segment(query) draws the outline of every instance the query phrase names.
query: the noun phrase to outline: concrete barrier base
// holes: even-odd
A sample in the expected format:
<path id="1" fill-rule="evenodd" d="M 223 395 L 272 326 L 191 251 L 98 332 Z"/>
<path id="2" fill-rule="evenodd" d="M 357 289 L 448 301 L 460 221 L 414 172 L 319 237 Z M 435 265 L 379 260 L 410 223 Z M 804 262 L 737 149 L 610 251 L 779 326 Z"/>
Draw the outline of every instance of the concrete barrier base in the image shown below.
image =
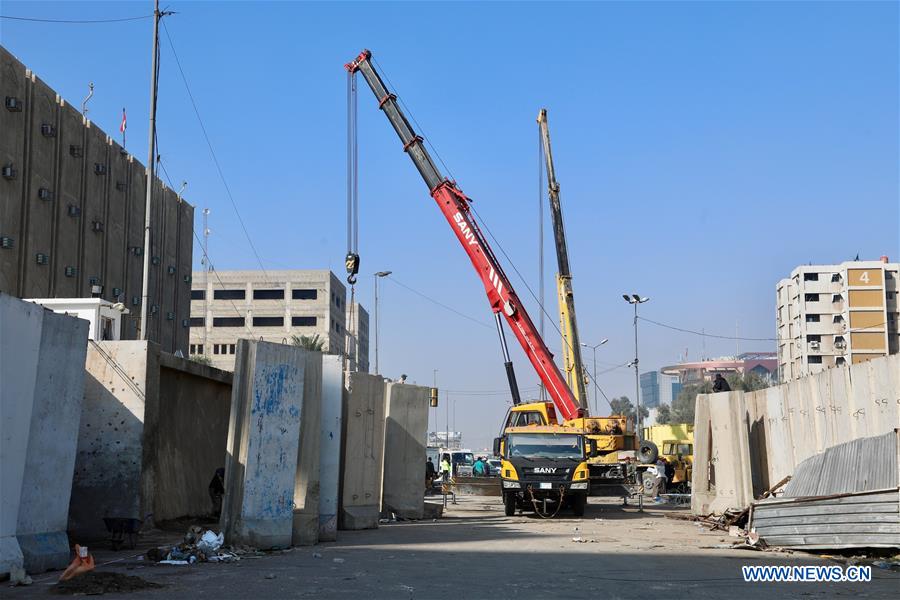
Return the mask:
<path id="1" fill-rule="evenodd" d="M 50 570 L 65 568 L 71 560 L 69 542 L 67 534 L 61 531 L 16 536 L 23 556 L 25 570 L 30 573 L 38 573 Z"/>
<path id="2" fill-rule="evenodd" d="M 22 569 L 24 562 L 23 555 L 15 536 L 0 537 L 0 574 L 10 573 L 15 568 Z"/>
<path id="3" fill-rule="evenodd" d="M 378 527 L 380 516 L 380 512 L 378 507 L 373 504 L 368 506 L 347 506 L 342 509 L 342 529 L 349 530 L 374 529 Z"/>

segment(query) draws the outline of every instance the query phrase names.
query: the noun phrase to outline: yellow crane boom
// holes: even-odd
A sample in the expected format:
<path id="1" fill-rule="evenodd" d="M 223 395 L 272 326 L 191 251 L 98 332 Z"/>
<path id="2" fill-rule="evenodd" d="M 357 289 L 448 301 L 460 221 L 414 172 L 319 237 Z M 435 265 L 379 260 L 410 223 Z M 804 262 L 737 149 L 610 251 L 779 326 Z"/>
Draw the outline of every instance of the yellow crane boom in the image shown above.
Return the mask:
<path id="1" fill-rule="evenodd" d="M 547 110 L 542 107 L 537 118 L 545 157 L 550 205 L 558 267 L 557 272 L 557 286 L 559 309 L 560 329 L 562 337 L 564 372 L 568 384 L 581 408 L 588 410 L 588 401 L 585 385 L 585 372 L 581 354 L 580 343 L 577 328 L 571 274 L 559 193 L 560 187 L 556 179 L 551 147 Z"/>

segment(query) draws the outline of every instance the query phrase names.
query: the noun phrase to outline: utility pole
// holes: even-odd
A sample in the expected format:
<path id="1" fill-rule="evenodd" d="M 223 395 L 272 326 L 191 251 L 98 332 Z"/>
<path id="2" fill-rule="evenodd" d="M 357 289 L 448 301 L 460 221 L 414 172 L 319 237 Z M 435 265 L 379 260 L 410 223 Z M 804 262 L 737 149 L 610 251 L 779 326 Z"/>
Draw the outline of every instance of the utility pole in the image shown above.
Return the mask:
<path id="1" fill-rule="evenodd" d="M 159 8 L 159 0 L 155 0 L 151 72 L 151 87 L 148 150 L 145 210 L 143 261 L 142 294 L 140 317 L 140 340 L 147 340 L 149 328 L 147 321 L 149 305 L 149 272 L 152 252 L 151 243 L 151 213 L 155 158 L 155 143 L 157 96 L 157 70 L 159 47 L 159 23 L 161 15 Z"/>
<path id="2" fill-rule="evenodd" d="M 642 297 L 637 294 L 628 295 L 623 293 L 624 300 L 634 306 L 634 322 L 635 355 L 633 363 L 635 374 L 636 396 L 636 424 L 639 440 L 643 440 L 639 376 L 638 339 L 638 305 L 643 303 L 649 301 L 650 297 Z"/>

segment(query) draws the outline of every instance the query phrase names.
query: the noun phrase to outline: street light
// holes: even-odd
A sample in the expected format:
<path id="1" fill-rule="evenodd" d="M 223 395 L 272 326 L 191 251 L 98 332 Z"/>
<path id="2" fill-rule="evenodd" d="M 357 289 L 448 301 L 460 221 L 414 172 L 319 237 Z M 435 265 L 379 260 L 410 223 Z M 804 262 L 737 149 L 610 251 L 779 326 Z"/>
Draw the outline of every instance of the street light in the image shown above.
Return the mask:
<path id="1" fill-rule="evenodd" d="M 381 271 L 374 273 L 375 283 L 375 308 L 374 312 L 375 328 L 375 370 L 376 374 L 380 374 L 379 367 L 379 321 L 378 314 L 379 310 L 378 295 L 378 283 L 379 279 L 390 275 L 393 271 Z"/>
<path id="2" fill-rule="evenodd" d="M 643 297 L 637 294 L 630 294 L 632 295 L 623 294 L 623 299 L 634 306 L 634 319 L 635 357 L 632 363 L 635 371 L 636 399 L 636 408 L 638 435 L 640 440 L 643 440 L 642 427 L 642 421 L 640 395 L 639 376 L 638 339 L 638 305 L 649 301 L 650 297 Z"/>
<path id="3" fill-rule="evenodd" d="M 582 342 L 580 345 L 584 347 L 592 349 L 593 353 L 593 372 L 594 394 L 594 409 L 597 414 L 599 414 L 598 392 L 599 388 L 597 381 L 597 369 L 596 352 L 598 347 L 604 345 L 609 341 L 608 338 L 605 338 L 597 344 L 593 346 Z"/>

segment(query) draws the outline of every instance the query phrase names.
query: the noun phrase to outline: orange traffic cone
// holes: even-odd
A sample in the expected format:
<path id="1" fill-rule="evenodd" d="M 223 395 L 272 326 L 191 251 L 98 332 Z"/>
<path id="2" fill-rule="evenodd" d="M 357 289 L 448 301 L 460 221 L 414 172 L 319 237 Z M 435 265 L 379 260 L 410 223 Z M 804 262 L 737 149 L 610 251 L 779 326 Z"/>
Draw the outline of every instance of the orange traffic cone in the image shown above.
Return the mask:
<path id="1" fill-rule="evenodd" d="M 75 544 L 75 556 L 73 560 L 61 576 L 59 581 L 64 581 L 84 574 L 94 569 L 95 567 L 93 556 L 88 553 L 86 547 L 82 548 L 79 544 Z"/>

